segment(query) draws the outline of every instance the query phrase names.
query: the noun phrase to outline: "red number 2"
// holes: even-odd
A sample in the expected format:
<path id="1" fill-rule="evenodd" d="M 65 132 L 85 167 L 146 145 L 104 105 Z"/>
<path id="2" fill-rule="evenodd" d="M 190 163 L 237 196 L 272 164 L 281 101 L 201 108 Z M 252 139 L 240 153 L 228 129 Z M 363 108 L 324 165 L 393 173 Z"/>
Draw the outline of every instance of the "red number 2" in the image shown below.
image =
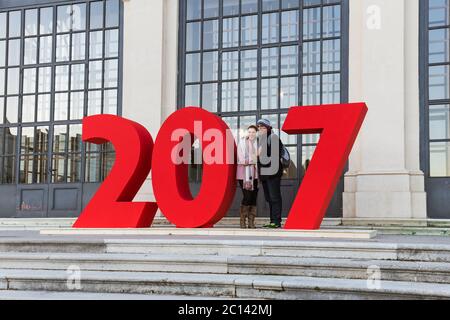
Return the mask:
<path id="1" fill-rule="evenodd" d="M 131 202 L 139 190 L 151 170 L 151 160 L 153 148 L 153 139 L 146 129 L 137 123 L 119 117 L 107 115 L 86 117 L 83 121 L 83 141 L 97 144 L 112 143 L 116 152 L 116 160 L 110 173 L 74 225 L 74 228 L 143 228 L 151 226 L 158 207 L 156 203 L 147 202 L 143 203 Z"/>

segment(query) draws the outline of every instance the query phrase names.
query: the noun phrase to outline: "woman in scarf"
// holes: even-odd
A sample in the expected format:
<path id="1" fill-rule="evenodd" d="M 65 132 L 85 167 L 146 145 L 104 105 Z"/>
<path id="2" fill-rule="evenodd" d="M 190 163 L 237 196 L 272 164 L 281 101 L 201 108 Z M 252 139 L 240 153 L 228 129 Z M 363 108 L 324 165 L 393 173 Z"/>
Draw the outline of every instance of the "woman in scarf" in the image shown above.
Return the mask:
<path id="1" fill-rule="evenodd" d="M 238 160 L 237 179 L 244 195 L 240 209 L 240 225 L 242 229 L 247 229 L 247 217 L 248 219 L 248 228 L 255 229 L 255 220 L 257 213 L 258 178 L 257 163 L 258 154 L 257 153 L 258 148 L 257 143 L 257 134 L 258 130 L 256 126 L 250 126 L 247 130 L 248 136 L 240 140 L 238 148 Z"/>

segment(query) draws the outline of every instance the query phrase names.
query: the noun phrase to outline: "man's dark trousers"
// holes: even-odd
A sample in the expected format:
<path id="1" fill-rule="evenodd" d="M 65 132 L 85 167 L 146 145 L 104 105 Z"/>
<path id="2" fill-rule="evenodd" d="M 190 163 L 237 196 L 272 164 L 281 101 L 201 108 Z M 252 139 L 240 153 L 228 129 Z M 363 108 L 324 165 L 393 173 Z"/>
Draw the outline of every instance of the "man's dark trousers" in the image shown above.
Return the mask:
<path id="1" fill-rule="evenodd" d="M 271 223 L 278 225 L 276 226 L 281 226 L 282 218 L 282 207 L 281 184 L 281 177 L 272 177 L 262 181 L 264 191 L 265 199 L 269 203 Z"/>

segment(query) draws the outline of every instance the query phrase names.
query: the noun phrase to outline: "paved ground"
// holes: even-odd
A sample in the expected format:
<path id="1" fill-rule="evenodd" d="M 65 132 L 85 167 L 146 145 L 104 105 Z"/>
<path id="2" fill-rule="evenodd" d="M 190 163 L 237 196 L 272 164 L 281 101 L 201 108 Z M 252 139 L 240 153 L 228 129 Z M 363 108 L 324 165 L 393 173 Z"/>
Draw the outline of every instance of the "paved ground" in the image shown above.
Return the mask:
<path id="1" fill-rule="evenodd" d="M 56 236 L 40 235 L 38 231 L 11 231 L 13 230 L 3 231 L 0 230 L 0 242 L 11 240 L 53 240 L 57 239 L 66 240 L 77 240 L 84 241 L 88 240 L 95 241 L 101 241 L 105 239 L 203 239 L 226 240 L 235 240 L 240 239 L 244 241 L 247 240 L 266 240 L 270 238 L 257 237 L 218 236 L 135 236 L 115 236 L 111 235 L 97 236 L 83 236 L 79 235 L 61 236 Z M 301 241 L 328 242 L 332 241 L 339 242 L 361 242 L 384 243 L 388 243 L 405 244 L 410 243 L 433 244 L 443 244 L 450 245 L 450 237 L 446 236 L 415 236 L 393 235 L 379 235 L 375 238 L 370 240 L 356 240 L 334 239 L 316 239 L 294 238 L 275 238 L 271 237 L 270 241 Z"/>

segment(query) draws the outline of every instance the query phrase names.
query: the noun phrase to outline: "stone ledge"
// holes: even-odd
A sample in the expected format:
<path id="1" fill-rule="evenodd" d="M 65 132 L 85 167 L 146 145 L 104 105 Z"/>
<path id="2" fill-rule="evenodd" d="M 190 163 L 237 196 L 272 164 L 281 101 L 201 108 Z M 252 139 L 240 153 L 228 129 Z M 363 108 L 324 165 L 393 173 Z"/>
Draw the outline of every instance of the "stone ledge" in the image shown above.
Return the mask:
<path id="1" fill-rule="evenodd" d="M 339 229 L 317 230 L 291 230 L 279 229 L 275 230 L 265 229 L 248 229 L 244 230 L 240 229 L 191 229 L 159 228 L 133 229 L 85 229 L 61 228 L 59 229 L 42 229 L 40 232 L 41 235 L 100 235 L 123 236 L 228 236 L 251 237 L 289 238 L 321 238 L 325 239 L 329 238 L 340 239 L 371 239 L 375 238 L 377 234 L 377 230 L 343 230 Z"/>

